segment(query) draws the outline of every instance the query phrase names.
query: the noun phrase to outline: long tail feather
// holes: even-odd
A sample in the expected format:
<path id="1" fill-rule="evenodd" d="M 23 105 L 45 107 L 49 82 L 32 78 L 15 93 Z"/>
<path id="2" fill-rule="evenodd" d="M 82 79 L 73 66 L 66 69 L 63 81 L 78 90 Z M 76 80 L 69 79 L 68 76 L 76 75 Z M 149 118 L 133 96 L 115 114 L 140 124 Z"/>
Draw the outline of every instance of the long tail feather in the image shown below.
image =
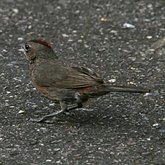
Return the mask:
<path id="1" fill-rule="evenodd" d="M 131 87 L 127 86 L 112 86 L 108 84 L 107 86 L 106 84 L 107 91 L 112 92 L 122 92 L 137 93 L 149 93 L 150 91 L 150 89 L 139 87 L 133 87 L 129 86 Z"/>
<path id="2" fill-rule="evenodd" d="M 120 92 L 135 93 L 149 93 L 150 91 L 150 89 L 140 87 L 124 86 L 111 86 L 113 85 L 106 83 L 108 84 L 105 84 L 100 86 L 96 86 L 96 88 L 95 88 L 89 92 L 87 93 L 92 97 L 99 96 L 107 94 L 111 92 Z"/>

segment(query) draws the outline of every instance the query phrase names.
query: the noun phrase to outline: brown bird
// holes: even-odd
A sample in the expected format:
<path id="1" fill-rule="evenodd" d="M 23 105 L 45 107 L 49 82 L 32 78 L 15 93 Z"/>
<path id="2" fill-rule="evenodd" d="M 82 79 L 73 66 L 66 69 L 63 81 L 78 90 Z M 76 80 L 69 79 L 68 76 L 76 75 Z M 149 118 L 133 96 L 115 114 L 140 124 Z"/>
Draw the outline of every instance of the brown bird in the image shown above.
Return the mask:
<path id="1" fill-rule="evenodd" d="M 83 105 L 82 103 L 86 102 L 89 98 L 98 97 L 109 93 L 110 92 L 118 92 L 141 93 L 147 93 L 151 90 L 139 87 L 117 86 L 112 86 L 109 82 L 105 81 L 97 74 L 90 69 L 84 67 L 76 66 L 70 66 L 62 62 L 57 56 L 53 50 L 51 45 L 47 42 L 43 40 L 37 39 L 39 40 L 32 40 L 28 41 L 24 44 L 23 49 L 28 61 L 29 61 L 31 77 L 33 86 L 43 95 L 52 100 L 60 102 L 61 110 L 45 116 L 39 119 L 32 120 L 38 122 L 43 122 L 52 117 L 62 113 L 68 112 L 77 108 L 81 108 Z M 76 105 L 68 109 L 68 104 Z"/>

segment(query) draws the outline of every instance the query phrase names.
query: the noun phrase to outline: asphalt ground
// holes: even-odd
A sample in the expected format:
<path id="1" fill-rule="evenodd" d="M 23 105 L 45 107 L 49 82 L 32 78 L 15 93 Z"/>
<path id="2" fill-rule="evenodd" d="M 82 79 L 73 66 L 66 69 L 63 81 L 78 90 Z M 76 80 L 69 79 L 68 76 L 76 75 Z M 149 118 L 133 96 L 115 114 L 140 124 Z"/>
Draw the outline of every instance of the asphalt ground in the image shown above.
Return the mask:
<path id="1" fill-rule="evenodd" d="M 99 165 L 115 164 L 124 165 L 161 165 L 165 164 L 165 37 L 165 0 L 94 0 L 52 0 L 40 1 L 30 0 L 26 1 L 20 0 L 1 0 L 0 3 L 0 164 L 5 165 L 52 165 L 50 164 Z M 28 64 L 23 54 L 19 51 L 21 43 L 34 38 L 43 38 L 49 40 L 53 45 L 54 50 L 60 58 L 74 64 L 89 67 L 114 84 L 119 85 L 133 85 L 151 88 L 153 92 L 144 95 L 140 94 L 113 93 L 99 98 L 92 101 L 85 107 L 94 110 L 88 112 L 81 110 L 75 110 L 68 116 L 61 116 L 57 121 L 56 119 L 50 124 L 40 124 L 29 121 L 30 118 L 37 118 L 55 111 L 59 111 L 60 106 L 41 96 L 32 86 L 29 74 Z"/>

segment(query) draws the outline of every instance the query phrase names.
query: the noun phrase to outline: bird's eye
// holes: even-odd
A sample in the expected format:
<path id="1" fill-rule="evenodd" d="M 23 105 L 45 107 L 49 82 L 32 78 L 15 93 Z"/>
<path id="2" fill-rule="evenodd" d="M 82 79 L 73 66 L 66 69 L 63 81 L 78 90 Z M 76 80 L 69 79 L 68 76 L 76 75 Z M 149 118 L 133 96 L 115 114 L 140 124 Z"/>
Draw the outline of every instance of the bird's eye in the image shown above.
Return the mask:
<path id="1" fill-rule="evenodd" d="M 27 53 L 30 49 L 31 48 L 29 44 L 25 44 L 25 50 Z"/>

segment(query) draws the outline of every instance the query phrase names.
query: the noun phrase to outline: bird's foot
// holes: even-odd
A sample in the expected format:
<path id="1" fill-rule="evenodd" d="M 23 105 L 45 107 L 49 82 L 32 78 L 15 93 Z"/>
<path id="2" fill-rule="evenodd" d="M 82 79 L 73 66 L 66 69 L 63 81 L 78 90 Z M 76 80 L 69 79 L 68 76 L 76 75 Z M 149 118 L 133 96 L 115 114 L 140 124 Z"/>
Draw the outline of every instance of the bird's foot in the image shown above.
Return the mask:
<path id="1" fill-rule="evenodd" d="M 43 123 L 50 119 L 51 118 L 55 117 L 60 114 L 64 113 L 65 115 L 65 113 L 62 109 L 61 111 L 55 112 L 44 116 L 38 119 L 34 119 L 30 118 L 30 121 L 39 123 Z"/>

